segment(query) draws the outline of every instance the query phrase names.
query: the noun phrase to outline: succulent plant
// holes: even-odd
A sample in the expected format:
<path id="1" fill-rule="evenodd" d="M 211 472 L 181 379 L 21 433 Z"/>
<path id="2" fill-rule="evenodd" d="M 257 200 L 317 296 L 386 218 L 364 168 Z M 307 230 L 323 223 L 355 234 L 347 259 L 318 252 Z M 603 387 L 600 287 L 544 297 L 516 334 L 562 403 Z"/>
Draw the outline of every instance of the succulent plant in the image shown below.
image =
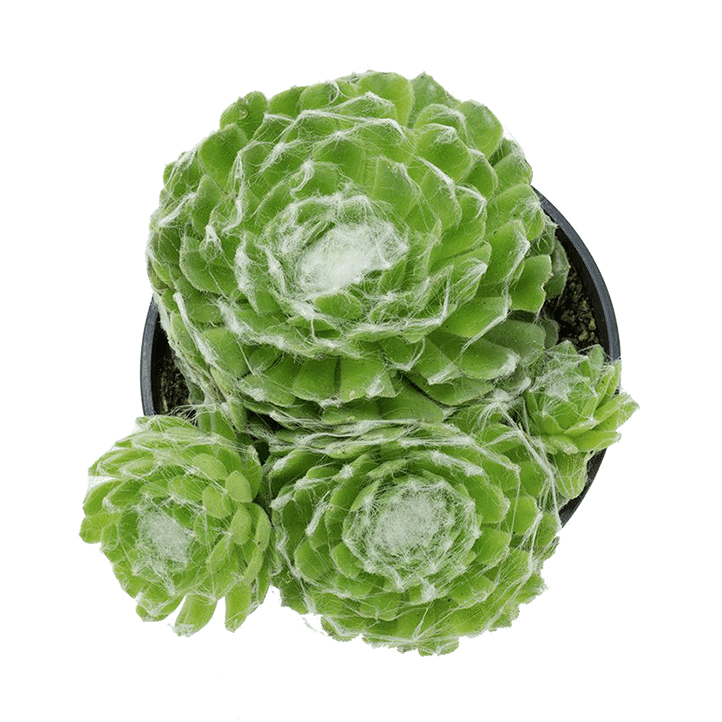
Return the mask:
<path id="1" fill-rule="evenodd" d="M 425 73 L 410 81 L 393 73 L 368 72 L 280 93 L 268 99 L 257 91 L 240 98 L 222 113 L 218 130 L 167 166 L 158 208 L 152 216 L 146 263 L 161 321 L 189 390 L 194 422 L 167 416 L 138 419 L 138 427 L 91 466 L 81 537 L 99 543 L 143 619 L 163 619 L 182 604 L 174 629 L 189 635 L 208 623 L 220 598 L 226 601 L 226 626 L 233 630 L 261 603 L 271 582 L 279 588 L 284 603 L 301 613 L 316 613 L 330 636 L 432 654 L 453 652 L 460 638 L 511 624 L 522 604 L 542 591 L 541 565 L 556 549 L 560 507 L 583 491 L 590 455 L 614 442 L 636 405 L 619 387 L 620 363 L 608 363 L 598 346 L 579 354 L 568 340 L 558 344 L 559 326 L 546 313 L 546 300 L 564 292 L 569 262 L 531 184 L 531 167 L 488 108 L 473 101 L 459 102 Z"/>
<path id="2" fill-rule="evenodd" d="M 85 542 L 99 543 L 123 589 L 137 600 L 137 613 L 145 620 L 162 620 L 183 603 L 174 625 L 176 633 L 189 636 L 209 622 L 220 599 L 225 599 L 225 625 L 233 632 L 264 599 L 269 583 L 271 567 L 267 548 L 272 530 L 266 513 L 254 502 L 261 483 L 261 469 L 254 447 L 237 448 L 226 437 L 206 432 L 175 416 L 139 417 L 133 434 L 119 441 L 93 464 L 89 471 L 91 485 L 85 498 L 81 536 Z"/>
<path id="3" fill-rule="evenodd" d="M 557 489 L 567 497 L 573 498 L 580 494 L 586 482 L 586 467 L 591 454 L 603 450 L 620 439 L 618 428 L 631 417 L 639 405 L 625 392 L 619 390 L 621 367 L 620 361 L 612 363 L 606 361 L 603 349 L 596 345 L 580 354 L 569 341 L 564 341 L 547 351 L 540 362 L 532 385 L 523 395 L 530 433 L 540 439 L 557 465 Z"/>
<path id="4" fill-rule="evenodd" d="M 159 207 L 152 217 L 147 266 L 165 330 L 187 376 L 209 400 L 240 399 L 245 407 L 289 426 L 320 427 L 372 420 L 443 420 L 452 407 L 491 391 L 496 381 L 535 361 L 544 349 L 545 329 L 533 317 L 544 304 L 546 284 L 563 287 L 564 264 L 551 262 L 563 252 L 530 184 L 531 170 L 516 142 L 503 138 L 501 124 L 485 106 L 472 101 L 458 102 L 426 74 L 409 81 L 395 74 L 370 72 L 280 93 L 268 100 L 258 92 L 242 97 L 222 114 L 219 129 L 167 167 Z"/>
<path id="5" fill-rule="evenodd" d="M 276 543 L 282 567 L 273 582 L 280 588 L 284 603 L 300 612 L 320 614 L 325 631 L 337 639 L 347 639 L 360 635 L 368 642 L 429 654 L 450 652 L 457 647 L 459 637 L 509 625 L 517 614 L 520 603 L 529 601 L 544 588 L 539 568 L 555 547 L 559 521 L 554 501 L 552 469 L 520 430 L 498 418 L 490 418 L 470 436 L 451 425 L 399 426 L 379 428 L 352 439 L 320 435 L 288 437 L 292 450 L 272 454 L 266 465 Z"/>

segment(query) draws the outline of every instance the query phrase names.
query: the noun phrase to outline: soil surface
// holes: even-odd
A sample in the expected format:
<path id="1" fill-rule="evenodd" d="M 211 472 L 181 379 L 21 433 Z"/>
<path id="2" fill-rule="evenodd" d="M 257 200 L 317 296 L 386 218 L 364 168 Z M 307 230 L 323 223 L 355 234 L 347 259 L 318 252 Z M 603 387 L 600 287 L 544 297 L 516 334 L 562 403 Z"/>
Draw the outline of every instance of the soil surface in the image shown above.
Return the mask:
<path id="1" fill-rule="evenodd" d="M 155 409 L 155 414 L 179 414 L 189 404 L 189 389 L 182 374 L 176 365 L 173 355 L 161 326 L 157 325 L 156 335 L 161 334 L 163 342 L 158 344 L 158 353 L 154 354 L 154 361 L 157 354 L 158 367 L 152 369 L 152 373 L 156 374 L 154 388 L 157 392 L 154 396 L 154 403 L 161 407 Z"/>
<path id="2" fill-rule="evenodd" d="M 601 341 L 597 332 L 597 327 L 588 293 L 586 291 L 581 278 L 574 265 L 570 264 L 568 278 L 563 292 L 558 297 L 547 300 L 542 311 L 559 324 L 559 341 L 567 340 L 571 341 L 577 350 L 581 351 L 595 344 L 601 345 Z"/>

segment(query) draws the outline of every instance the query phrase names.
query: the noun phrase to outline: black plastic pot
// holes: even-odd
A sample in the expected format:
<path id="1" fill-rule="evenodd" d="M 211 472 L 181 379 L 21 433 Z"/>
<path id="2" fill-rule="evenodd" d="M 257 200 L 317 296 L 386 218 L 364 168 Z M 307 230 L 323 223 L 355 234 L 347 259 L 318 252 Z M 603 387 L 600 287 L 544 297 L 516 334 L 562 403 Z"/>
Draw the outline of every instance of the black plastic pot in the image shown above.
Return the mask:
<path id="1" fill-rule="evenodd" d="M 596 335 L 610 360 L 620 359 L 620 343 L 616 319 L 610 296 L 598 267 L 582 240 L 566 219 L 550 201 L 537 191 L 544 211 L 557 225 L 557 237 L 565 249 L 571 267 L 576 270 L 587 296 L 596 326 Z M 163 401 L 162 376 L 172 362 L 173 357 L 165 333 L 160 325 L 159 314 L 155 302 L 151 301 L 146 319 L 142 342 L 140 375 L 142 407 L 145 415 L 168 412 Z M 566 524 L 582 502 L 599 470 L 606 451 L 602 451 L 593 456 L 588 465 L 588 478 L 584 489 L 580 495 L 566 504 L 560 511 L 562 524 Z"/>

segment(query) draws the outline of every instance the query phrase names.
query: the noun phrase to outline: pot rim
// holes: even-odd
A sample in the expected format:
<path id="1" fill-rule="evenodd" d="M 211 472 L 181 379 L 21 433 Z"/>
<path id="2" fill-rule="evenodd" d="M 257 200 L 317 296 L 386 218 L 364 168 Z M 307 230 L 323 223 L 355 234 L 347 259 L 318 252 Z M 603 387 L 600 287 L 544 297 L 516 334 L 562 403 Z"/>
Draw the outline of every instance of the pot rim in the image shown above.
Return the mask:
<path id="1" fill-rule="evenodd" d="M 611 361 L 619 359 L 621 354 L 618 326 L 610 295 L 596 262 L 576 231 L 558 209 L 538 190 L 534 189 L 546 214 L 557 225 L 556 236 L 564 247 L 570 262 L 580 275 L 591 302 L 594 317 L 602 347 Z M 159 312 L 154 300 L 151 299 L 144 327 L 141 349 L 140 376 L 141 398 L 143 413 L 148 416 L 156 414 L 154 397 L 159 393 L 157 381 L 153 373 L 154 359 L 159 357 L 163 345 L 168 343 L 160 322 Z M 597 474 L 607 449 L 597 452 L 590 460 L 587 469 L 587 481 L 581 494 L 567 502 L 558 512 L 563 527 L 576 511 L 588 492 Z"/>

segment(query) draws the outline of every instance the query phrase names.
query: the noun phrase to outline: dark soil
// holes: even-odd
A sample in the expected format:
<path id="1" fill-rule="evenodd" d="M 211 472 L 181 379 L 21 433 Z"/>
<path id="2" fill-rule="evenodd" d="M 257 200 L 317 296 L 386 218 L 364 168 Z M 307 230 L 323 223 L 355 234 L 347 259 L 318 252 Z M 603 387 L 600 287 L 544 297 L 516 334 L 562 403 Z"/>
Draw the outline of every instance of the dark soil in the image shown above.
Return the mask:
<path id="1" fill-rule="evenodd" d="M 567 340 L 571 341 L 577 350 L 581 351 L 595 344 L 602 344 L 597 332 L 597 327 L 588 294 L 585 290 L 582 280 L 574 265 L 570 264 L 568 278 L 563 292 L 558 297 L 547 300 L 542 311 L 559 324 L 559 341 Z"/>
<path id="2" fill-rule="evenodd" d="M 155 336 L 154 363 L 152 371 L 154 377 L 154 405 L 156 414 L 170 414 L 183 415 L 182 411 L 189 403 L 189 391 L 186 381 L 177 366 L 166 336 L 158 322 Z"/>

